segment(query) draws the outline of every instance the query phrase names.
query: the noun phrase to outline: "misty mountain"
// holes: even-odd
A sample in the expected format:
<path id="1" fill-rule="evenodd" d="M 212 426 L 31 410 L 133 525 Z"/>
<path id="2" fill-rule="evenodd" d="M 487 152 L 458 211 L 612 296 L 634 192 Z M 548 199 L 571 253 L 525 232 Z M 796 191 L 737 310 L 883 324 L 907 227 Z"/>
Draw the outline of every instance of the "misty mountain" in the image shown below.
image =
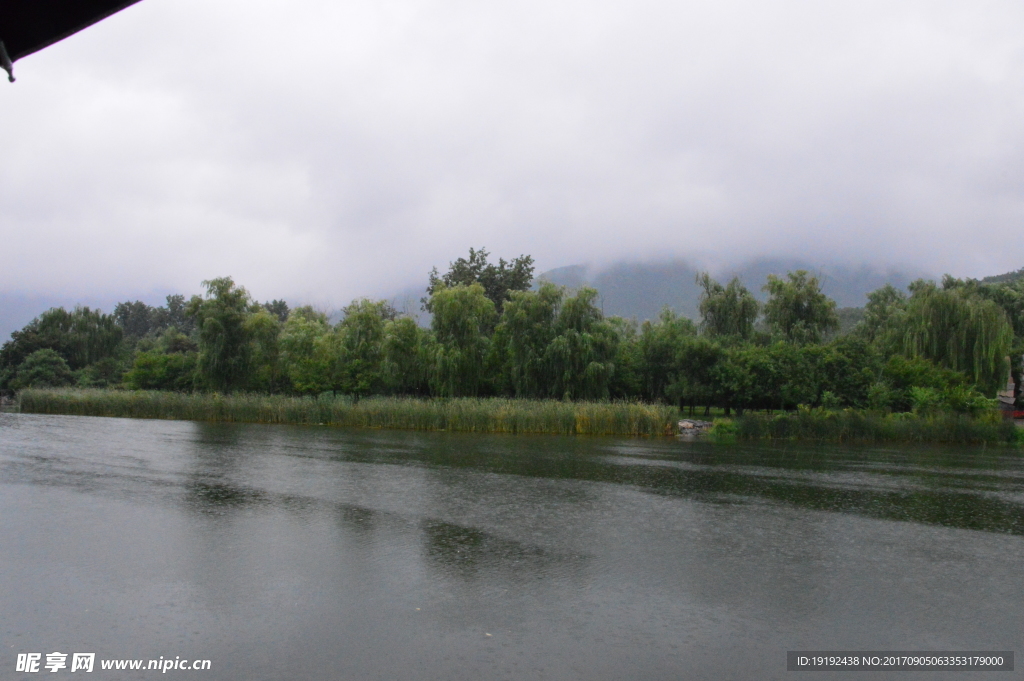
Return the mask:
<path id="1" fill-rule="evenodd" d="M 696 282 L 697 274 L 703 270 L 683 261 L 620 263 L 601 269 L 583 265 L 560 267 L 541 274 L 536 278 L 574 289 L 585 285 L 595 288 L 600 294 L 599 300 L 605 315 L 635 318 L 640 321 L 656 318 L 664 306 L 692 319 L 697 319 L 700 288 Z M 914 279 L 935 277 L 919 272 L 877 269 L 869 266 L 853 267 L 838 265 L 817 266 L 797 259 L 758 259 L 740 266 L 711 272 L 723 285 L 735 275 L 762 301 L 767 297 L 761 289 L 769 274 L 784 275 L 791 270 L 806 269 L 819 277 L 824 292 L 836 301 L 839 308 L 859 308 L 866 303 L 866 294 L 888 283 L 904 290 Z"/>
<path id="2" fill-rule="evenodd" d="M 701 269 L 682 260 L 656 262 L 625 262 L 602 268 L 585 265 L 574 265 L 551 269 L 536 278 L 572 288 L 588 285 L 600 291 L 599 302 L 605 314 L 641 320 L 655 319 L 665 305 L 683 315 L 695 319 L 699 316 L 697 308 L 700 290 L 695 280 Z M 916 278 L 936 279 L 934 275 L 916 271 L 835 265 L 816 266 L 800 259 L 764 259 L 749 262 L 741 266 L 711 270 L 712 275 L 724 284 L 735 275 L 762 301 L 767 296 L 760 290 L 769 274 L 783 275 L 792 270 L 805 269 L 820 277 L 825 293 L 835 300 L 840 308 L 858 308 L 864 306 L 866 294 L 888 283 L 903 289 Z M 15 293 L 0 293 L 0 342 L 7 340 L 12 332 L 21 328 L 48 308 L 60 306 L 71 309 L 78 303 L 110 313 L 117 302 L 140 299 L 149 304 L 162 306 L 164 294 L 151 292 L 143 296 L 127 293 L 119 298 L 94 298 L 82 299 Z M 416 317 L 421 325 L 429 324 L 429 316 L 419 308 L 419 299 L 425 295 L 424 286 L 404 289 L 389 297 L 390 302 L 400 311 Z M 1023 270 L 984 278 L 983 282 L 1002 282 L 1024 277 Z M 844 327 L 851 326 L 859 317 L 859 311 L 850 310 L 841 315 Z M 340 311 L 334 311 L 332 319 L 340 319 Z M 295 306 L 302 301 L 288 301 Z"/>

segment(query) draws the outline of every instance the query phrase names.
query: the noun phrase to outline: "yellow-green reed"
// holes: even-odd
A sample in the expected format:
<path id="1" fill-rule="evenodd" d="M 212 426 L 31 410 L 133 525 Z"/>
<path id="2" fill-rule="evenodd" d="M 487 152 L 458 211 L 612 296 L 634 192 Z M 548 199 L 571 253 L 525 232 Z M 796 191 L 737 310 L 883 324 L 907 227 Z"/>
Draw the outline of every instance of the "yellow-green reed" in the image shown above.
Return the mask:
<path id="1" fill-rule="evenodd" d="M 678 413 L 674 407 L 634 402 L 572 402 L 493 398 L 465 398 L 429 399 L 398 397 L 375 397 L 354 401 L 349 398 L 324 396 L 318 399 L 277 395 L 188 393 L 86 389 L 28 389 L 19 394 L 21 411 L 31 413 L 258 423 L 301 424 L 423 430 L 444 430 L 470 432 L 648 436 L 673 434 Z"/>

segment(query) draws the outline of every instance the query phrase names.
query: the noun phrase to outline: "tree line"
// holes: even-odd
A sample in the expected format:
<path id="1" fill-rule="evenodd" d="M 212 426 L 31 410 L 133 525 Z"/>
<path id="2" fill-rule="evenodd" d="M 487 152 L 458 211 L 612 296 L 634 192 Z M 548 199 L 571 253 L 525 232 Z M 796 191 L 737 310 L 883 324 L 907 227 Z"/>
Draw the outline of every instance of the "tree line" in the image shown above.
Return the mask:
<path id="1" fill-rule="evenodd" d="M 888 285 L 869 294 L 860 323 L 841 335 L 836 303 L 822 293 L 818 278 L 803 270 L 767 278 L 763 303 L 736 278 L 723 284 L 706 273 L 700 275 L 699 320 L 693 321 L 665 309 L 658 319 L 643 322 L 602 315 L 595 289 L 568 290 L 543 281 L 534 286 L 531 256 L 489 262 L 486 249 L 470 249 L 468 258 L 458 258 L 444 274 L 432 270 L 422 306 L 431 316 L 426 328 L 385 301 L 360 299 L 345 307 L 339 323 L 309 306 L 291 309 L 284 300 L 260 303 L 229 277 L 205 281 L 203 296 L 168 296 L 165 306 L 153 307 L 137 301 L 120 303 L 110 315 L 86 308 L 48 310 L 0 347 L 0 390 L 67 385 L 185 391 L 254 392 L 314 395 L 506 396 L 570 400 L 635 399 L 676 404 L 692 413 L 717 407 L 742 413 L 743 409 L 786 410 L 800 405 L 884 410 L 941 409 L 969 412 L 991 407 L 991 396 L 1006 383 L 1009 356 L 1018 384 L 1024 341 L 1024 279 L 989 283 L 945 277 L 941 282 L 915 281 L 906 293 Z"/>

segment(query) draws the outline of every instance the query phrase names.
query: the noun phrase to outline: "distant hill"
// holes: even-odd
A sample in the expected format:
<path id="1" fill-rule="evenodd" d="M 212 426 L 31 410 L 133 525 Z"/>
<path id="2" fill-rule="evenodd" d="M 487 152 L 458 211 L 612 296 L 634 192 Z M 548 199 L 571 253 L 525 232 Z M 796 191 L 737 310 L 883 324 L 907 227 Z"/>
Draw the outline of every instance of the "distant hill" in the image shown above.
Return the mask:
<path id="1" fill-rule="evenodd" d="M 639 319 L 655 319 L 665 305 L 683 315 L 695 319 L 699 316 L 697 308 L 700 290 L 694 280 L 701 269 L 681 260 L 656 262 L 626 262 L 602 268 L 580 265 L 561 267 L 540 274 L 537 278 L 572 288 L 588 285 L 600 291 L 599 303 L 607 315 Z M 822 278 L 824 291 L 838 303 L 844 328 L 852 326 L 860 317 L 866 294 L 888 283 L 902 289 L 917 278 L 936 279 L 932 274 L 876 268 L 870 266 L 852 267 L 833 265 L 818 266 L 796 259 L 758 259 L 740 266 L 711 272 L 714 277 L 725 284 L 735 274 L 762 301 L 765 297 L 761 289 L 769 273 L 783 275 L 788 271 L 806 269 Z M 151 293 L 142 295 L 126 295 L 116 299 L 103 297 L 41 296 L 25 293 L 0 293 L 0 343 L 9 339 L 11 332 L 19 329 L 50 307 L 63 306 L 69 309 L 81 303 L 110 313 L 117 302 L 139 298 L 152 305 L 162 305 L 164 294 Z M 399 310 L 416 316 L 420 324 L 429 324 L 429 315 L 419 309 L 419 300 L 424 294 L 422 287 L 410 287 L 389 298 Z M 1001 283 L 1024 278 L 1023 269 L 984 278 L 983 283 Z"/>
<path id="2" fill-rule="evenodd" d="M 702 270 L 684 261 L 678 260 L 666 262 L 621 263 L 601 269 L 580 265 L 557 268 L 541 274 L 536 278 L 572 288 L 586 285 L 597 289 L 600 295 L 599 301 L 606 315 L 639 319 L 656 319 L 664 305 L 687 317 L 697 319 L 700 289 L 696 282 L 696 276 Z M 759 259 L 734 268 L 727 268 L 711 274 L 724 284 L 735 275 L 760 299 L 767 297 L 761 290 L 769 274 L 785 275 L 789 270 L 806 269 L 821 278 L 823 291 L 837 302 L 839 308 L 858 308 L 864 306 L 866 294 L 888 283 L 902 289 L 917 278 L 935 278 L 923 273 L 879 269 L 868 266 L 852 267 L 837 265 L 817 266 L 795 259 Z"/>

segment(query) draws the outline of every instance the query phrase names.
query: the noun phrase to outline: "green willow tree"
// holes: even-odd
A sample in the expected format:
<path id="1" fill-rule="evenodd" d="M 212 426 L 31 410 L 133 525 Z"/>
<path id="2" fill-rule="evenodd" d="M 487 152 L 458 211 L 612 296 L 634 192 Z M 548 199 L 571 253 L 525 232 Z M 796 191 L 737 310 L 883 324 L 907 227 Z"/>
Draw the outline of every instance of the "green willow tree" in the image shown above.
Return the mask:
<path id="1" fill-rule="evenodd" d="M 490 345 L 490 335 L 496 320 L 495 304 L 486 295 L 482 285 L 475 283 L 468 286 L 448 287 L 442 284 L 436 285 L 428 303 L 432 312 L 432 328 L 435 337 L 433 386 L 436 392 L 443 396 L 478 396 L 485 387 L 488 377 L 484 368 Z"/>
<path id="2" fill-rule="evenodd" d="M 864 317 L 856 329 L 856 333 L 883 348 L 895 348 L 899 342 L 897 330 L 901 322 L 906 309 L 907 295 L 889 283 L 867 295 L 868 301 L 864 309 Z"/>
<path id="3" fill-rule="evenodd" d="M 338 350 L 334 335 L 326 316 L 307 306 L 291 310 L 288 319 L 282 328 L 279 340 L 280 360 L 294 391 L 300 394 L 317 395 L 331 388 L 331 370 L 337 360 Z"/>
<path id="4" fill-rule="evenodd" d="M 803 269 L 788 273 L 786 279 L 770 274 L 763 289 L 770 297 L 764 308 L 765 319 L 771 329 L 790 342 L 799 344 L 820 343 L 827 334 L 839 328 L 839 320 L 836 310 L 836 303 L 821 292 L 819 280 Z"/>
<path id="5" fill-rule="evenodd" d="M 555 324 L 564 296 L 564 290 L 550 283 L 542 283 L 538 291 L 513 291 L 506 302 L 494 336 L 494 348 L 502 356 L 495 363 L 503 366 L 509 389 L 517 397 L 545 397 L 549 395 L 551 382 L 549 359 L 546 355 L 547 348 L 555 337 Z"/>
<path id="6" fill-rule="evenodd" d="M 614 399 L 634 399 L 642 394 L 641 385 L 645 370 L 640 344 L 640 329 L 635 319 L 627 319 L 616 316 L 609 316 L 604 320 L 614 334 L 615 354 L 611 360 L 614 368 L 609 385 L 609 398 Z"/>
<path id="7" fill-rule="evenodd" d="M 681 370 L 679 363 L 680 351 L 686 341 L 696 335 L 696 327 L 690 319 L 679 316 L 670 309 L 664 308 L 656 322 L 645 321 L 641 327 L 638 343 L 640 358 L 640 392 L 646 399 L 653 400 L 678 399 L 678 394 L 668 396 L 667 388 L 676 381 Z"/>
<path id="8" fill-rule="evenodd" d="M 10 343 L 11 362 L 16 364 L 36 350 L 46 348 L 52 349 L 64 358 L 72 370 L 76 370 L 117 353 L 124 333 L 113 316 L 85 307 L 76 307 L 72 312 L 61 308 L 53 308 L 45 312 L 20 332 L 15 332 Z M 22 353 L 22 359 L 14 359 L 18 353 Z M 6 342 L 3 349 L 8 350 Z"/>
<path id="9" fill-rule="evenodd" d="M 381 374 L 385 392 L 392 394 L 417 395 L 429 395 L 431 373 L 430 369 L 433 352 L 433 339 L 429 330 L 420 328 L 411 317 L 400 317 L 385 324 L 382 348 Z"/>
<path id="10" fill-rule="evenodd" d="M 249 365 L 249 339 L 246 329 L 246 320 L 252 312 L 253 302 L 245 288 L 237 286 L 229 276 L 201 282 L 207 291 L 205 299 L 194 295 L 187 307 L 188 313 L 197 323 L 199 347 L 198 370 L 205 383 L 212 389 L 228 392 L 244 387 L 248 377 Z"/>
<path id="11" fill-rule="evenodd" d="M 724 287 L 705 272 L 697 276 L 696 282 L 702 287 L 699 303 L 701 319 L 700 327 L 702 332 L 709 336 L 733 337 L 744 340 L 749 339 L 753 332 L 755 322 L 759 313 L 760 305 L 751 292 L 735 277 Z"/>
<path id="12" fill-rule="evenodd" d="M 817 279 L 802 271 L 768 279 L 769 302 L 762 308 L 773 335 L 753 330 L 760 305 L 736 278 L 724 286 L 702 274 L 701 328 L 669 311 L 649 323 L 602 315 L 593 288 L 572 293 L 548 283 L 526 291 L 532 272 L 532 259 L 490 265 L 483 249 L 455 262 L 447 275 L 431 277 L 431 328 L 425 330 L 381 301 L 358 300 L 346 307 L 343 321 L 332 327 L 326 316 L 307 307 L 291 310 L 282 300 L 260 305 L 229 278 L 207 280 L 205 297 L 169 296 L 166 309 L 137 302 L 120 304 L 114 317 L 86 308 L 49 310 L 0 346 L 0 390 L 37 385 L 119 386 L 136 389 L 288 392 L 316 396 L 325 393 L 460 396 L 501 395 L 544 399 L 638 399 L 673 402 L 693 413 L 697 406 L 732 409 L 792 409 L 802 405 L 834 409 L 849 407 L 894 411 L 974 413 L 992 407 L 990 397 L 1006 378 L 1005 357 L 1024 354 L 1024 279 L 996 283 L 944 278 L 940 286 L 919 280 L 910 286 L 910 298 L 889 285 L 871 293 L 856 333 L 829 337 L 836 324 L 835 304 L 821 292 Z"/>
<path id="13" fill-rule="evenodd" d="M 265 307 L 248 316 L 244 323 L 244 331 L 248 340 L 249 372 L 246 384 L 247 390 L 269 393 L 287 391 L 289 387 L 288 376 L 281 358 L 280 339 L 283 325 L 278 316 Z"/>
<path id="14" fill-rule="evenodd" d="M 598 295 L 596 290 L 585 287 L 578 290 L 575 295 L 564 300 L 554 326 L 555 335 L 545 350 L 545 358 L 551 373 L 550 395 L 562 399 L 606 399 L 609 395 L 609 385 L 615 370 L 614 360 L 616 353 L 617 336 L 614 329 L 603 319 L 603 315 L 594 303 Z"/>
<path id="15" fill-rule="evenodd" d="M 907 303 L 901 331 L 903 350 L 908 357 L 922 357 L 944 367 L 963 373 L 987 394 L 995 393 L 1005 381 L 1007 369 L 1005 359 L 1014 341 L 1013 329 L 1003 309 L 994 302 L 981 297 L 966 287 L 940 288 L 929 282 L 917 282 Z"/>
<path id="16" fill-rule="evenodd" d="M 59 307 L 48 310 L 20 330 L 12 333 L 11 338 L 0 347 L 0 390 L 14 390 L 17 383 L 12 381 L 19 368 L 30 356 L 41 350 L 49 350 L 55 353 L 89 385 L 105 385 L 109 382 L 118 383 L 122 370 L 118 367 L 123 354 L 123 332 L 113 316 L 85 307 L 77 307 L 71 312 Z"/>
<path id="17" fill-rule="evenodd" d="M 340 351 L 334 372 L 336 388 L 344 394 L 363 396 L 382 390 L 382 375 L 383 347 L 387 322 L 396 320 L 398 313 L 387 301 L 373 301 L 361 299 L 344 308 L 344 317 L 336 329 Z"/>
<path id="18" fill-rule="evenodd" d="M 188 317 L 186 313 L 187 302 L 182 294 L 167 295 L 165 307 L 152 307 L 140 301 L 118 303 L 115 307 L 112 315 L 123 330 L 126 339 L 134 343 L 147 336 L 154 337 L 169 328 L 174 328 L 188 336 L 194 332 L 194 320 Z"/>

